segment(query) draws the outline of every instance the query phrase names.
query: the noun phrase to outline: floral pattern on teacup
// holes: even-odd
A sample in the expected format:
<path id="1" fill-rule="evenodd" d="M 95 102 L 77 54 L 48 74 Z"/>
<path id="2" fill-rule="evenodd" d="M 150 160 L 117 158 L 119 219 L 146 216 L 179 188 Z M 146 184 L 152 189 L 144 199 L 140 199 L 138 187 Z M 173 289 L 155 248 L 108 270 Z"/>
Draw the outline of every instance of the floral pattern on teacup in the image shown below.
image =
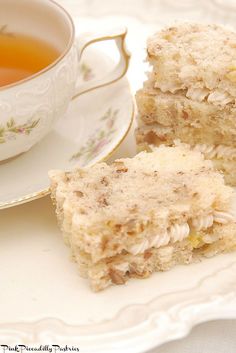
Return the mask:
<path id="1" fill-rule="evenodd" d="M 13 118 L 12 118 L 5 124 L 7 125 L 0 125 L 0 144 L 6 142 L 10 140 L 16 139 L 17 136 L 21 134 L 28 135 L 32 132 L 32 131 L 38 124 L 40 119 L 35 120 L 31 119 L 26 122 L 25 124 L 19 125 L 16 124 Z"/>
<path id="2" fill-rule="evenodd" d="M 101 122 L 101 126 L 96 130 L 93 133 L 88 139 L 85 145 L 81 147 L 79 151 L 72 155 L 70 159 L 71 161 L 76 160 L 83 158 L 84 164 L 87 164 L 91 160 L 98 156 L 103 147 L 109 144 L 112 140 L 114 133 L 115 135 L 116 129 L 114 125 L 119 110 L 115 109 L 109 108 L 105 113 L 99 120 Z"/>
<path id="3" fill-rule="evenodd" d="M 37 127 L 39 123 L 40 119 L 29 119 L 26 123 L 19 125 L 17 125 L 14 119 L 10 118 L 5 125 L 0 125 L 0 144 L 2 144 L 12 140 L 14 140 L 20 135 L 29 135 L 35 127 Z M 94 78 L 94 73 L 93 73 L 91 68 L 85 62 L 81 64 L 80 70 L 83 82 L 84 81 L 88 81 Z M 12 34 L 7 32 L 6 27 L 7 29 L 7 25 L 3 25 L 0 29 L 0 35 L 7 35 L 11 36 Z"/>

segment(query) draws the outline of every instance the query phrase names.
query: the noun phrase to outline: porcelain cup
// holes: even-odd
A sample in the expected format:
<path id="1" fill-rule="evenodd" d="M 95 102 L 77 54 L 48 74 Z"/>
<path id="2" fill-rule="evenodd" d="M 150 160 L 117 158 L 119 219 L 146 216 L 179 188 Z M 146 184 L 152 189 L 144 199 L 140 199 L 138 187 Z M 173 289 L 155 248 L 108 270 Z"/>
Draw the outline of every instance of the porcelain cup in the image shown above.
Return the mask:
<path id="1" fill-rule="evenodd" d="M 56 121 L 64 115 L 72 98 L 96 88 L 109 84 L 121 78 L 127 71 L 129 60 L 129 54 L 125 47 L 126 29 L 112 29 L 104 33 L 91 33 L 83 34 L 76 39 L 75 28 L 72 18 L 65 9 L 55 2 L 51 0 L 0 0 L 0 35 L 11 37 L 19 33 L 29 35 L 51 43 L 59 52 L 57 59 L 51 64 L 35 74 L 15 83 L 0 87 L 0 161 L 16 156 L 28 150 L 45 136 L 52 128 Z M 80 63 L 83 52 L 88 45 L 100 41 L 111 40 L 115 41 L 120 53 L 120 59 L 113 71 L 105 75 L 103 79 L 93 80 L 77 85 Z"/>

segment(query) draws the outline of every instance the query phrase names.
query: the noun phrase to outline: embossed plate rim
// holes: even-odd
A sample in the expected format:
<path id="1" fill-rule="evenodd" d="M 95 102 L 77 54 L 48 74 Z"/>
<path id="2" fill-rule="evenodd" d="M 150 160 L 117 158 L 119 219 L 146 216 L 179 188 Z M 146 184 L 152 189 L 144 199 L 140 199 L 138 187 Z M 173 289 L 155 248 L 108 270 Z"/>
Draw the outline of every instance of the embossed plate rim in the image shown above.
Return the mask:
<path id="1" fill-rule="evenodd" d="M 33 322 L 20 322 L 0 324 L 0 340 L 9 344 L 48 344 L 52 343 L 63 344 L 77 344 L 83 353 L 115 353 L 118 349 L 123 350 L 127 353 L 142 353 L 159 345 L 172 340 L 185 337 L 194 326 L 212 319 L 226 318 L 236 318 L 236 283 L 232 283 L 233 278 L 232 273 L 235 273 L 236 267 L 236 260 L 230 262 L 219 270 L 214 270 L 208 274 L 199 279 L 197 283 L 190 288 L 178 290 L 174 292 L 163 293 L 145 304 L 132 304 L 123 308 L 111 319 L 92 325 L 87 325 L 89 333 L 80 335 L 79 331 L 83 326 L 70 325 L 61 320 L 50 317 Z M 119 324 L 119 319 L 123 320 L 128 317 L 132 323 L 130 327 L 120 330 L 113 330 L 107 333 L 91 333 L 94 327 L 116 322 Z M 174 297 L 174 302 L 169 306 L 168 310 L 153 310 L 154 303 L 164 298 L 169 300 L 170 296 Z M 215 294 L 207 293 L 208 282 L 212 279 L 218 283 L 223 284 L 223 289 L 218 289 Z M 135 322 L 136 318 L 133 314 L 138 312 L 143 310 L 147 312 L 145 320 Z M 179 301 L 183 295 L 186 295 L 182 301 Z M 199 295 L 202 291 L 206 290 L 206 293 Z M 228 274 L 229 278 L 232 271 L 230 280 L 226 279 Z"/>

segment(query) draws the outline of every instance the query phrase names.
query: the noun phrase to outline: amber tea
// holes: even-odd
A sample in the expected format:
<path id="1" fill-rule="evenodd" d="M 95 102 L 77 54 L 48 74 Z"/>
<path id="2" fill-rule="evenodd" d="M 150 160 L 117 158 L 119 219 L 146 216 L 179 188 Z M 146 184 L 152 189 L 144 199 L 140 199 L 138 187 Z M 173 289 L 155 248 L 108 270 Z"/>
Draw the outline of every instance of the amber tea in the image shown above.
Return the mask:
<path id="1" fill-rule="evenodd" d="M 50 44 L 39 39 L 28 36 L 17 34 L 0 34 L 0 87 L 17 82 L 18 81 L 26 78 L 40 71 L 49 65 L 58 58 L 59 52 Z"/>

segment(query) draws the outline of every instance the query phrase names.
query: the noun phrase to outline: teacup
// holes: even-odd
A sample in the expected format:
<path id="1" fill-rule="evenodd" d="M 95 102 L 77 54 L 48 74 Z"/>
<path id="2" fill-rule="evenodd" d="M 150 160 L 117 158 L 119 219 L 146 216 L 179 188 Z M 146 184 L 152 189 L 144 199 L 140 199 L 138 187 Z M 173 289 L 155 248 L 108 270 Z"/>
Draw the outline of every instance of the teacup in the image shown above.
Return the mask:
<path id="1" fill-rule="evenodd" d="M 51 64 L 40 71 L 20 81 L 0 87 L 0 161 L 16 156 L 28 150 L 39 141 L 50 131 L 57 120 L 64 115 L 72 98 L 88 91 L 111 83 L 121 78 L 127 71 L 130 56 L 125 48 L 126 29 L 111 30 L 107 33 L 98 34 L 92 33 L 83 35 L 79 38 L 75 38 L 75 30 L 72 18 L 59 4 L 51 0 L 0 0 L 0 35 L 6 35 L 29 34 L 33 37 L 43 40 L 57 48 L 59 53 L 57 59 Z M 76 87 L 80 60 L 84 50 L 89 45 L 96 42 L 111 39 L 115 40 L 120 53 L 120 61 L 108 75 L 102 79 L 90 81 Z"/>

